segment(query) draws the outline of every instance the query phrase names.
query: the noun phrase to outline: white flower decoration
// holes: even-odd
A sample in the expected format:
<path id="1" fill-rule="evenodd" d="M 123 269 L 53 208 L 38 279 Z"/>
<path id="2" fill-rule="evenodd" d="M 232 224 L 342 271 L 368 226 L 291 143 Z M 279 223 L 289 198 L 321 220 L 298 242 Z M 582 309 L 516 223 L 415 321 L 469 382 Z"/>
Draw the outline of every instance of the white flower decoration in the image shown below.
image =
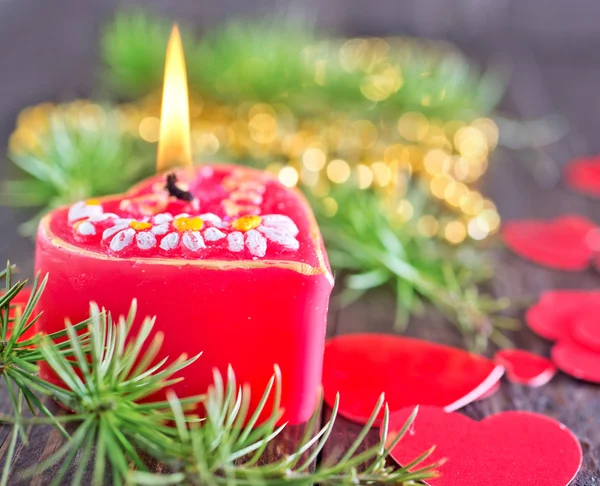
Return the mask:
<path id="1" fill-rule="evenodd" d="M 73 228 L 76 233 L 82 236 L 96 235 L 96 226 L 93 224 L 113 218 L 119 218 L 115 213 L 104 213 L 103 208 L 97 200 L 89 200 L 87 201 L 81 201 L 70 207 L 68 214 L 68 223 L 73 224 Z"/>
<path id="2" fill-rule="evenodd" d="M 82 219 L 87 218 L 93 217 L 97 217 L 103 214 L 103 208 L 99 201 L 91 199 L 86 201 L 80 201 L 74 204 L 69 208 L 68 215 L 68 221 L 70 224 Z"/>
<path id="3" fill-rule="evenodd" d="M 291 250 L 299 250 L 299 243 L 296 237 L 299 231 L 292 219 L 287 216 L 275 214 L 270 215 L 260 216 L 251 215 L 240 217 L 231 223 L 231 227 L 235 230 L 227 235 L 228 245 L 228 249 L 233 252 L 241 252 L 245 247 L 249 250 L 251 254 L 260 257 L 264 257 L 267 249 L 267 241 L 271 241 Z"/>
<path id="4" fill-rule="evenodd" d="M 184 247 L 193 252 L 206 248 L 205 241 L 211 242 L 223 239 L 227 236 L 218 228 L 227 226 L 218 216 L 208 213 L 198 217 L 192 217 L 185 213 L 173 216 L 169 213 L 162 213 L 153 217 L 140 220 L 129 218 L 114 218 L 114 225 L 104 230 L 101 238 L 106 241 L 110 239 L 109 247 L 115 252 L 119 252 L 135 243 L 140 250 L 148 250 L 157 246 L 166 251 L 174 250 L 181 243 Z M 210 222 L 213 226 L 208 227 L 201 231 L 205 225 L 205 221 Z"/>

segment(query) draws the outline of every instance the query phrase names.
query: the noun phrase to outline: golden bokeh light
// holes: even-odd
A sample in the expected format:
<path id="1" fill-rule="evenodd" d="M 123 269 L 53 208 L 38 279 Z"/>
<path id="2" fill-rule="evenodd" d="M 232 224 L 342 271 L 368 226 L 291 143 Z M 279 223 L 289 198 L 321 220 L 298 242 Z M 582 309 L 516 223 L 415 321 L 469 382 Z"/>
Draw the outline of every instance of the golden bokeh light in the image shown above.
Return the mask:
<path id="1" fill-rule="evenodd" d="M 448 175 L 444 174 L 439 174 L 434 176 L 430 183 L 430 190 L 434 196 L 440 199 L 444 199 L 446 193 L 446 189 L 450 183 L 454 182 Z"/>
<path id="2" fill-rule="evenodd" d="M 389 166 L 383 162 L 376 162 L 372 164 L 371 168 L 373 172 L 375 181 L 379 186 L 383 187 L 389 184 L 393 175 Z"/>
<path id="3" fill-rule="evenodd" d="M 468 226 L 468 232 L 469 236 L 475 240 L 483 240 L 488 236 L 490 232 L 490 228 L 487 222 L 483 218 L 479 217 L 475 217 L 469 221 Z"/>
<path id="4" fill-rule="evenodd" d="M 155 117 L 146 117 L 140 122 L 139 127 L 139 134 L 141 138 L 147 142 L 151 143 L 155 143 L 159 140 L 160 128 L 160 122 L 159 118 Z"/>
<path id="5" fill-rule="evenodd" d="M 356 168 L 357 177 L 357 181 L 359 189 L 365 189 L 371 186 L 373 182 L 374 177 L 373 172 L 369 166 L 362 164 L 358 164 Z"/>
<path id="6" fill-rule="evenodd" d="M 337 201 L 333 198 L 329 196 L 328 196 L 322 199 L 324 211 L 326 215 L 326 216 L 331 217 L 335 215 L 337 213 L 338 209 L 338 205 Z"/>
<path id="7" fill-rule="evenodd" d="M 285 166 L 279 170 L 278 176 L 278 180 L 284 185 L 288 187 L 293 187 L 297 185 L 299 179 L 299 175 L 297 170 L 293 167 L 289 166 Z"/>
<path id="8" fill-rule="evenodd" d="M 345 161 L 341 159 L 333 159 L 327 166 L 326 172 L 328 179 L 337 184 L 344 183 L 350 176 L 350 168 L 349 164 Z"/>
<path id="9" fill-rule="evenodd" d="M 429 129 L 429 120 L 423 114 L 416 112 L 407 112 L 401 116 L 398 122 L 398 130 L 401 136 L 407 140 L 412 142 L 416 142 L 422 140 L 427 136 Z"/>
<path id="10" fill-rule="evenodd" d="M 424 157 L 423 162 L 423 166 L 426 172 L 431 175 L 435 175 L 441 173 L 448 173 L 451 167 L 452 161 L 448 153 L 443 150 L 437 148 L 427 152 Z"/>
<path id="11" fill-rule="evenodd" d="M 413 217 L 414 213 L 414 208 L 411 202 L 403 198 L 398 205 L 397 212 L 403 222 L 409 221 Z"/>
<path id="12" fill-rule="evenodd" d="M 489 229 L 489 232 L 494 232 L 499 229 L 501 220 L 499 215 L 495 209 L 485 209 L 479 213 L 478 219 L 486 223 Z"/>
<path id="13" fill-rule="evenodd" d="M 464 223 L 458 220 L 454 220 L 446 224 L 444 231 L 444 236 L 448 242 L 456 245 L 463 242 L 467 235 L 467 231 Z"/>
<path id="14" fill-rule="evenodd" d="M 439 229 L 439 222 L 434 216 L 430 215 L 425 215 L 420 217 L 417 223 L 417 229 L 420 234 L 426 237 L 433 237 L 438 233 Z"/>
<path id="15" fill-rule="evenodd" d="M 308 148 L 304 153 L 302 157 L 302 163 L 308 170 L 317 172 L 323 169 L 326 163 L 326 156 L 323 150 L 319 148 Z"/>

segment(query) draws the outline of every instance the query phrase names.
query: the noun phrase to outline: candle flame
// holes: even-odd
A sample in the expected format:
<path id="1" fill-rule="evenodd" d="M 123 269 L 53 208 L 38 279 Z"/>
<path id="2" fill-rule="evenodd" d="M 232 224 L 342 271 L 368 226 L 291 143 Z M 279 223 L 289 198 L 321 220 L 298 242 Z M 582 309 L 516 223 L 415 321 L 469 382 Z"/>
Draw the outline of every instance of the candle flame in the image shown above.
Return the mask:
<path id="1" fill-rule="evenodd" d="M 165 70 L 162 101 L 160 131 L 158 144 L 157 171 L 161 172 L 176 167 L 192 167 L 188 94 L 186 68 L 181 38 L 179 30 L 175 23 L 170 37 L 166 53 Z"/>

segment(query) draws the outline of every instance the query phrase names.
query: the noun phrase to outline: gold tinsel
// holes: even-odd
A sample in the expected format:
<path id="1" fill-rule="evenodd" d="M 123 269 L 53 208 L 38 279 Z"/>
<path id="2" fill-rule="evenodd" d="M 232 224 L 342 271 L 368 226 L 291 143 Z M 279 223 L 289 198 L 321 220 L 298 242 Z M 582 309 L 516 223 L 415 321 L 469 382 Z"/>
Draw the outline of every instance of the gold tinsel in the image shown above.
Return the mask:
<path id="1" fill-rule="evenodd" d="M 193 150 L 198 158 L 207 159 L 216 158 L 221 154 L 243 160 L 263 160 L 267 169 L 276 173 L 283 184 L 290 187 L 300 184 L 323 199 L 331 215 L 339 209 L 334 199 L 328 196 L 332 184 L 353 183 L 359 189 L 375 188 L 385 196 L 392 196 L 400 220 L 407 221 L 413 217 L 413 206 L 405 196 L 410 178 L 416 178 L 422 188 L 446 205 L 455 216 L 440 221 L 432 215 L 419 215 L 417 230 L 425 236 L 439 236 L 453 244 L 459 244 L 467 238 L 482 240 L 499 229 L 500 221 L 495 205 L 477 190 L 477 182 L 487 169 L 489 154 L 497 144 L 498 128 L 490 118 L 480 118 L 468 123 L 457 121 L 443 122 L 416 112 L 403 113 L 394 123 L 351 118 L 335 114 L 319 119 L 299 118 L 283 104 L 246 104 L 230 107 L 207 100 L 193 99 L 190 108 Z M 91 128 L 104 124 L 105 112 L 102 107 L 89 101 L 80 100 L 58 106 L 47 103 L 24 109 L 17 119 L 17 126 L 10 139 L 10 151 L 35 150 L 38 137 L 47 129 L 50 118 L 54 115 L 66 116 Z M 117 110 L 124 130 L 150 143 L 157 143 L 159 130 L 160 99 L 156 94 L 136 103 L 120 105 Z"/>

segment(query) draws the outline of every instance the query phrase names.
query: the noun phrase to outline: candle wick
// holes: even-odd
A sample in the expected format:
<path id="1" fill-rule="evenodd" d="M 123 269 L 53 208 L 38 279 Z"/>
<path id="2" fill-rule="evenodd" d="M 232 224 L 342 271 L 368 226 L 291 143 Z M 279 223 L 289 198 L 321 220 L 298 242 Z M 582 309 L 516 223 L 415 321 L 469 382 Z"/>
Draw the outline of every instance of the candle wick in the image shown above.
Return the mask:
<path id="1" fill-rule="evenodd" d="M 182 189 L 177 186 L 177 178 L 175 173 L 167 174 L 166 184 L 165 189 L 168 191 L 169 195 L 181 200 L 191 202 L 195 197 L 188 191 Z"/>

